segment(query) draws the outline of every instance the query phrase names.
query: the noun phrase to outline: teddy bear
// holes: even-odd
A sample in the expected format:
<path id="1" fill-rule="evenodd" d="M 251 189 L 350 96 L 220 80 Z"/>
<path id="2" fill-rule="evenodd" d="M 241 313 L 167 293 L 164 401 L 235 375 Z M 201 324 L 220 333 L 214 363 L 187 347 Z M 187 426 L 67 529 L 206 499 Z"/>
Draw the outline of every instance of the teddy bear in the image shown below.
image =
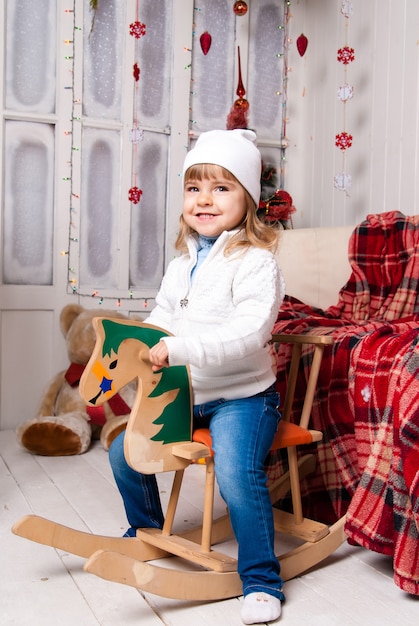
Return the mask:
<path id="1" fill-rule="evenodd" d="M 114 438 L 124 430 L 135 398 L 136 386 L 134 382 L 127 385 L 116 395 L 100 407 L 88 407 L 79 392 L 78 384 L 83 371 L 93 351 L 96 339 L 92 323 L 93 317 L 107 317 L 128 319 L 123 315 L 114 311 L 102 310 L 88 310 L 77 304 L 69 304 L 62 309 L 60 316 L 60 327 L 65 339 L 70 365 L 66 371 L 58 372 L 50 382 L 41 400 L 39 409 L 34 417 L 21 424 L 17 430 L 17 437 L 20 444 L 31 453 L 46 456 L 59 456 L 81 454 L 87 451 L 93 439 L 99 439 L 105 450 L 108 450 Z"/>

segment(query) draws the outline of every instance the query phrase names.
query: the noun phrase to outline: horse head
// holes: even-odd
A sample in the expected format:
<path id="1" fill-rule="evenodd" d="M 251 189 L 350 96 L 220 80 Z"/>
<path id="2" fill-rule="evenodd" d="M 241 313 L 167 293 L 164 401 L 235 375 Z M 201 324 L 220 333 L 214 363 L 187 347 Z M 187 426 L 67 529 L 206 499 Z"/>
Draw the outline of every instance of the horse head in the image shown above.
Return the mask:
<path id="1" fill-rule="evenodd" d="M 163 337 L 170 334 L 160 328 L 133 320 L 124 320 L 109 318 L 94 318 L 93 325 L 96 335 L 96 344 L 90 359 L 83 373 L 80 383 L 80 392 L 87 404 L 100 405 L 114 395 L 124 386 L 133 380 L 137 380 L 137 392 L 128 423 L 125 438 L 125 453 L 128 463 L 135 469 L 144 473 L 151 473 L 179 468 L 179 461 L 174 458 L 173 463 L 169 460 L 171 444 L 190 441 L 192 436 L 191 393 L 188 367 L 180 366 L 164 368 L 154 373 L 148 360 L 148 350 Z"/>

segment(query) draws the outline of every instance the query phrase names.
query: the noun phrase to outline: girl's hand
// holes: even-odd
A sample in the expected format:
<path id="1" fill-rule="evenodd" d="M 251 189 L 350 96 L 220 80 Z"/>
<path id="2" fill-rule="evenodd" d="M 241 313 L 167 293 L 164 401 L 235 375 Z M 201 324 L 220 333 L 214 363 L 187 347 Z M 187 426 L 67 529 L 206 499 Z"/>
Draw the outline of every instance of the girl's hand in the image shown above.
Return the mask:
<path id="1" fill-rule="evenodd" d="M 151 348 L 149 352 L 149 359 L 152 366 L 152 371 L 157 371 L 163 368 L 169 366 L 168 356 L 169 356 L 167 347 L 164 341 L 161 341 Z"/>

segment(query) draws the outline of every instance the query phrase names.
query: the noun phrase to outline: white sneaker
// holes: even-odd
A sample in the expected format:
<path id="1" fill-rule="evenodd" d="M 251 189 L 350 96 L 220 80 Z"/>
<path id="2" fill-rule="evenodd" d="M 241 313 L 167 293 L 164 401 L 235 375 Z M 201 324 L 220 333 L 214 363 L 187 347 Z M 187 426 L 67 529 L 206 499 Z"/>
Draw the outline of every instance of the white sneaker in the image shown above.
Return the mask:
<path id="1" fill-rule="evenodd" d="M 281 604 L 280 600 L 273 596 L 263 592 L 257 592 L 246 595 L 244 599 L 241 610 L 241 618 L 244 624 L 263 624 L 277 619 L 281 614 Z"/>

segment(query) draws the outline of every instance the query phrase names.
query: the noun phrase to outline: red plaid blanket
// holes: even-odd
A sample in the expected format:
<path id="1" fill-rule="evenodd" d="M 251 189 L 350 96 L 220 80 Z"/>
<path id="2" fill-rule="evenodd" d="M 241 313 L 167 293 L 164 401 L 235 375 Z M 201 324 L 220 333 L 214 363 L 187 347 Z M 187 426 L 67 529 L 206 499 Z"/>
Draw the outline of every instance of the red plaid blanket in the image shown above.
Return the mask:
<path id="1" fill-rule="evenodd" d="M 314 332 L 332 334 L 335 340 L 334 346 L 326 348 L 320 375 L 317 397 L 312 414 L 312 426 L 324 432 L 324 441 L 317 445 L 318 466 L 316 474 L 306 479 L 303 485 L 305 514 L 330 523 L 347 512 L 346 531 L 351 540 L 373 550 L 393 556 L 395 583 L 407 592 L 419 595 L 419 382 L 418 347 L 419 319 L 419 217 L 404 217 L 400 212 L 368 216 L 355 230 L 350 240 L 349 257 L 353 273 L 339 295 L 338 303 L 324 312 L 291 298 L 286 298 L 273 332 L 300 333 Z M 284 396 L 290 347 L 276 345 L 278 390 Z M 298 419 L 310 358 L 309 351 L 304 357 L 299 379 L 293 419 Z M 269 459 L 268 478 L 273 480 L 284 471 L 284 458 L 277 454 Z"/>
<path id="2" fill-rule="evenodd" d="M 355 382 L 351 388 L 351 400 L 355 417 L 355 436 L 360 476 L 360 480 L 348 509 L 346 532 L 352 540 L 363 546 L 385 554 L 392 555 L 395 581 L 401 588 L 410 593 L 419 595 L 419 342 L 419 322 L 415 328 L 401 332 L 385 326 L 375 331 L 356 346 L 353 351 L 349 376 Z"/>

